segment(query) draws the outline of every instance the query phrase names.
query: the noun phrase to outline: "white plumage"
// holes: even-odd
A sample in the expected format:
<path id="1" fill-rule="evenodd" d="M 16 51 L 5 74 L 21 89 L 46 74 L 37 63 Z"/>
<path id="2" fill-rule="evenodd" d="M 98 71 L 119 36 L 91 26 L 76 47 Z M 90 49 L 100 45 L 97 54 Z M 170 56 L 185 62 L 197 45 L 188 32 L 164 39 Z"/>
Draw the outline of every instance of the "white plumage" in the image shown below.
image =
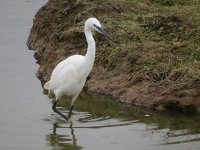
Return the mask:
<path id="1" fill-rule="evenodd" d="M 51 78 L 49 85 L 50 92 L 52 92 L 56 95 L 56 99 L 60 99 L 62 95 L 72 96 L 79 92 L 83 86 L 83 85 L 85 81 L 85 77 L 88 77 L 82 72 L 83 64 L 84 66 L 83 60 L 84 62 L 84 56 L 79 55 L 76 55 L 72 56 L 58 64 L 52 73 Z"/>
<path id="2" fill-rule="evenodd" d="M 110 38 L 106 32 L 105 32 L 101 26 L 100 22 L 95 18 L 90 18 L 85 22 L 84 31 L 88 45 L 87 52 L 85 56 L 79 55 L 73 55 L 59 63 L 55 68 L 52 73 L 50 79 L 44 86 L 45 89 L 49 90 L 49 93 L 53 93 L 56 97 L 56 101 L 54 102 L 52 107 L 54 111 L 63 117 L 67 120 L 70 118 L 74 103 L 82 89 L 89 74 L 90 73 L 94 63 L 96 46 L 95 45 L 95 41 L 92 35 L 92 30 L 95 30 L 101 33 L 110 39 Z M 56 104 L 59 99 L 64 95 L 68 96 L 72 96 L 72 100 L 71 107 L 69 113 L 68 118 L 61 113 L 61 112 L 56 109 Z"/>

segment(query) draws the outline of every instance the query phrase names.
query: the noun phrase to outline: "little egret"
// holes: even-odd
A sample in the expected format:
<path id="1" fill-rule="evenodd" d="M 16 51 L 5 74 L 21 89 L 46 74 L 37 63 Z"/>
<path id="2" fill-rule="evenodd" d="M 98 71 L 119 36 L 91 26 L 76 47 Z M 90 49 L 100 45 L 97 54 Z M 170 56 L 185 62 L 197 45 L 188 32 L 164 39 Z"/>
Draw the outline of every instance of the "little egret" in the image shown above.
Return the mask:
<path id="1" fill-rule="evenodd" d="M 55 94 L 56 99 L 53 103 L 52 107 L 53 111 L 57 113 L 68 121 L 68 119 L 70 119 L 73 108 L 74 103 L 82 89 L 86 81 L 86 79 L 89 74 L 90 73 L 94 63 L 95 55 L 96 48 L 95 41 L 92 35 L 92 30 L 95 30 L 102 34 L 109 39 L 111 39 L 109 36 L 101 26 L 100 22 L 95 18 L 90 18 L 85 22 L 84 31 L 88 46 L 86 55 L 85 56 L 79 55 L 74 55 L 67 58 L 58 64 L 55 68 L 52 73 L 49 81 L 45 83 L 44 88 L 48 90 L 49 94 L 53 93 L 54 94 Z M 59 99 L 64 95 L 68 96 L 72 96 L 72 100 L 71 105 L 69 112 L 68 117 L 66 116 L 58 110 L 57 111 L 56 105 Z"/>

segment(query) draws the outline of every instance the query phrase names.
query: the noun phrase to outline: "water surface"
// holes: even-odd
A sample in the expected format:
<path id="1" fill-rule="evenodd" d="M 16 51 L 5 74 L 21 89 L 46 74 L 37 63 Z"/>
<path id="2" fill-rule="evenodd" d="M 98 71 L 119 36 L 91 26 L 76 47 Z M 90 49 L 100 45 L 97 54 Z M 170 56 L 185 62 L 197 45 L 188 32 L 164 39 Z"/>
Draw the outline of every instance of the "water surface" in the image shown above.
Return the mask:
<path id="1" fill-rule="evenodd" d="M 90 150 L 123 150 L 121 149 L 130 150 L 196 150 L 200 149 L 200 118 L 198 114 L 191 114 L 175 112 L 159 112 L 137 108 L 119 103 L 99 95 L 82 92 L 75 104 L 75 109 L 72 116 L 73 124 L 72 128 L 61 118 L 51 110 L 52 101 L 44 94 L 40 84 L 35 75 L 36 71 L 38 67 L 35 63 L 32 51 L 28 51 L 26 43 L 35 13 L 48 0 L 0 0 L 0 64 L 0 120 L 0 149 L 5 150 L 30 150 L 34 149 L 41 150 L 65 150 L 77 150 L 81 149 Z M 65 99 L 59 103 L 59 109 L 67 115 L 70 104 L 70 99 Z"/>

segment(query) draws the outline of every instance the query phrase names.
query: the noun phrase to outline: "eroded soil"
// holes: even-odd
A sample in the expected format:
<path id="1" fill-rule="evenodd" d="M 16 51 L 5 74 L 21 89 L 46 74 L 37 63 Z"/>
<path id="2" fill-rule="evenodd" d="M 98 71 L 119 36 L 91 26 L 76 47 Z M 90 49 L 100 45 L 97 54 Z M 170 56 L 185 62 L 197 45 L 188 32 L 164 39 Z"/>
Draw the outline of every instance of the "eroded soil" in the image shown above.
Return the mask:
<path id="1" fill-rule="evenodd" d="M 86 84 L 86 88 L 90 91 L 106 94 L 111 96 L 125 103 L 153 108 L 161 110 L 168 109 L 191 110 L 199 111 L 200 105 L 200 30 L 199 3 L 183 1 L 169 4 L 163 4 L 156 1 L 151 1 L 145 0 L 141 1 L 137 0 L 133 1 L 121 0 L 104 1 L 100 0 L 94 1 L 90 0 L 76 1 L 57 0 L 57 1 L 50 0 L 47 4 L 39 10 L 35 17 L 34 21 L 27 44 L 30 49 L 36 50 L 35 57 L 40 66 L 37 73 L 37 77 L 41 80 L 42 84 L 49 80 L 50 75 L 54 67 L 61 61 L 67 57 L 74 54 L 85 54 L 87 45 L 83 31 L 84 21 L 90 17 L 97 17 L 105 28 L 113 38 L 115 42 L 109 42 L 100 35 L 95 35 L 97 50 L 96 58 L 94 67 Z"/>

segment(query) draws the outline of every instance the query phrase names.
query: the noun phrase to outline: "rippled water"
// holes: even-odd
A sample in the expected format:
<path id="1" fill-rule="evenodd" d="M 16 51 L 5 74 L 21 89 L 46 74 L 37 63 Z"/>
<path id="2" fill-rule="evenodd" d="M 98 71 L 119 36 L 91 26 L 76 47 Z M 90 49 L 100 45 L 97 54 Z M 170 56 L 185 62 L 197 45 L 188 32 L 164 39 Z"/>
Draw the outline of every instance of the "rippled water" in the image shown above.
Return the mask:
<path id="1" fill-rule="evenodd" d="M 75 104 L 75 108 L 72 117 L 73 123 L 72 127 L 56 114 L 51 109 L 52 104 L 50 99 L 44 94 L 39 81 L 35 78 L 35 73 L 38 67 L 33 58 L 33 52 L 27 50 L 26 41 L 32 24 L 32 20 L 36 11 L 48 0 L 0 0 L 0 7 L 0 75 L 0 150 L 30 150 L 34 149 L 41 150 L 65 150 L 77 150 L 81 149 L 90 150 L 123 150 L 191 150 L 200 150 L 200 119 L 199 114 L 189 114 L 177 112 L 159 112 L 137 108 L 119 103 L 103 96 L 99 95 L 82 92 Z M 70 104 L 70 99 L 63 99 L 59 104 L 59 109 L 67 115 Z"/>
<path id="2" fill-rule="evenodd" d="M 150 149 L 159 150 L 163 149 L 166 150 L 185 150 L 192 149 L 196 150 L 200 149 L 200 118 L 198 114 L 191 114 L 176 112 L 163 112 L 163 113 L 146 109 L 142 109 L 129 106 L 111 100 L 102 96 L 83 92 L 75 105 L 75 110 L 72 117 L 73 123 L 72 127 L 54 113 L 44 119 L 45 121 L 53 123 L 52 132 L 47 137 L 49 144 L 58 148 L 79 149 L 123 149 L 152 150 Z M 64 112 L 67 115 L 69 107 L 64 106 L 70 106 L 70 99 L 65 99 L 60 102 L 60 110 Z"/>

